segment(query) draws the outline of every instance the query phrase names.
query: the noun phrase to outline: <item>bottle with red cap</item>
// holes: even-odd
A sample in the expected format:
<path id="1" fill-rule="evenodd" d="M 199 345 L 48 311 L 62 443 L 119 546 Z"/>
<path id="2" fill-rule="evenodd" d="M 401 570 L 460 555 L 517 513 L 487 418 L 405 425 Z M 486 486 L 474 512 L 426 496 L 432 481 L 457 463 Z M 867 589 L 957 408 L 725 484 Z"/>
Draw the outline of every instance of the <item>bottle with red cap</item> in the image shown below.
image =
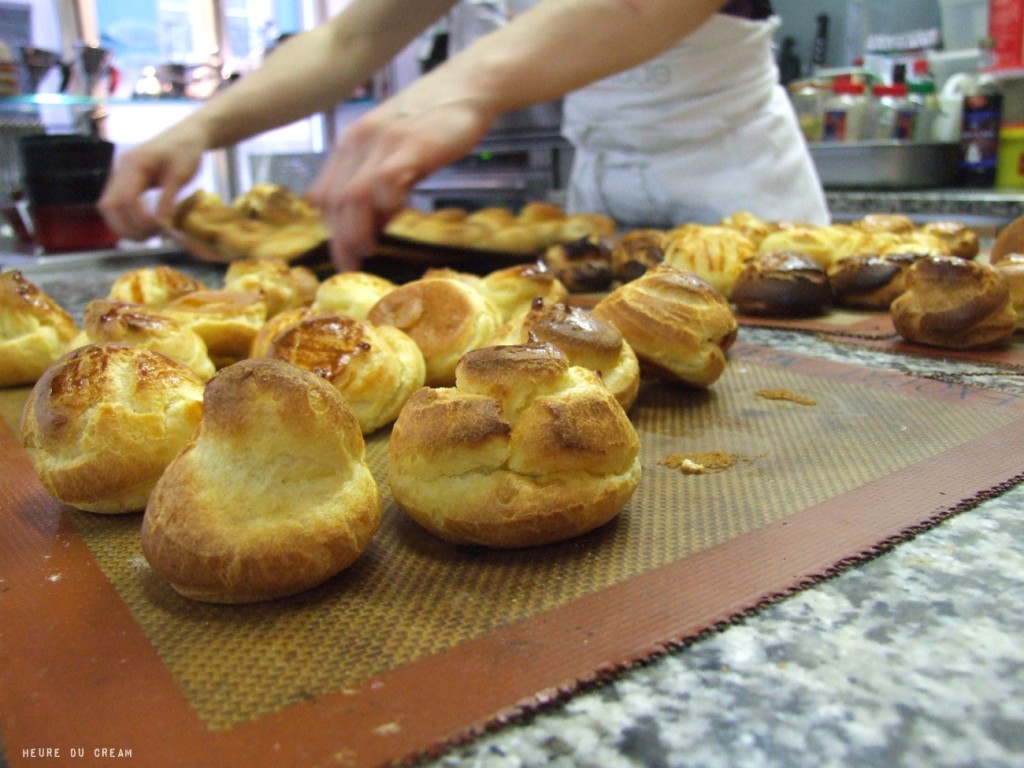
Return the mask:
<path id="1" fill-rule="evenodd" d="M 867 106 L 867 93 L 864 83 L 850 78 L 838 78 L 833 82 L 831 94 L 826 101 L 823 116 L 822 141 L 860 141 L 863 137 L 863 130 Z"/>
<path id="2" fill-rule="evenodd" d="M 890 84 L 877 84 L 872 88 L 873 104 L 869 138 L 877 140 L 888 140 L 909 141 L 913 139 L 916 114 L 916 109 L 909 97 L 909 90 L 906 82 L 897 82 Z"/>

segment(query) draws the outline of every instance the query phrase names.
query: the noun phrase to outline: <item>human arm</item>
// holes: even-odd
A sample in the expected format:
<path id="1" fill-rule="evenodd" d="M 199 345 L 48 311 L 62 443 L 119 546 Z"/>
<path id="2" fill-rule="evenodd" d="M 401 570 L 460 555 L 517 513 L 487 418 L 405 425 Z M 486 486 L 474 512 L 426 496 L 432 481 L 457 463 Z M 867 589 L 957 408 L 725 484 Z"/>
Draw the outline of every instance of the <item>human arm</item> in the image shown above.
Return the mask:
<path id="1" fill-rule="evenodd" d="M 313 29 L 289 39 L 268 56 L 262 67 L 217 94 L 187 118 L 120 157 L 100 201 L 100 208 L 112 227 L 124 237 L 143 238 L 158 232 L 159 222 L 170 218 L 179 190 L 193 178 L 205 151 L 232 146 L 247 138 L 318 112 L 331 109 L 370 77 L 426 27 L 454 5 L 455 0 L 354 0 L 343 12 Z M 150 211 L 141 200 L 144 192 L 155 187 L 161 191 L 154 211 Z"/>
<path id="2" fill-rule="evenodd" d="M 589 83 L 646 61 L 695 29 L 718 10 L 723 0 L 544 0 L 502 28 L 482 38 L 370 112 L 345 130 L 310 191 L 310 197 L 323 211 L 332 234 L 332 255 L 338 268 L 352 268 L 373 251 L 376 232 L 402 204 L 414 183 L 472 150 L 500 113 L 553 99 Z"/>

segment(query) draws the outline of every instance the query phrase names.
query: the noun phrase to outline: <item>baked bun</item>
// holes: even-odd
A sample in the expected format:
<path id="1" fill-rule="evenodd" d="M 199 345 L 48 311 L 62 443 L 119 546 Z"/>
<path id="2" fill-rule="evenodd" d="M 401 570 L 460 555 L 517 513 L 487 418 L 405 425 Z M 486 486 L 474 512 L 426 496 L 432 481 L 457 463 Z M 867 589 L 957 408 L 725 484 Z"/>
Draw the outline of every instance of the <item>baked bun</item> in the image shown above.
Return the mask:
<path id="1" fill-rule="evenodd" d="M 668 238 L 664 231 L 650 228 L 627 231 L 612 245 L 611 254 L 612 269 L 615 278 L 623 282 L 627 282 L 638 278 L 648 270 L 663 262 Z"/>
<path id="2" fill-rule="evenodd" d="M 394 425 L 389 445 L 391 490 L 398 505 L 414 520 L 434 534 L 451 542 L 501 548 L 536 546 L 571 538 L 603 525 L 617 516 L 636 490 L 641 472 L 638 435 L 619 404 L 593 371 L 570 365 L 563 353 L 547 343 L 518 346 L 489 347 L 468 353 L 459 364 L 455 388 L 420 389 L 409 401 Z"/>
<path id="3" fill-rule="evenodd" d="M 238 220 L 241 214 L 226 204 L 220 194 L 199 189 L 177 202 L 171 222 L 175 228 L 193 235 L 208 243 L 215 244 L 220 233 L 226 226 Z"/>
<path id="4" fill-rule="evenodd" d="M 947 254 L 967 259 L 973 259 L 980 253 L 980 243 L 977 233 L 972 229 L 958 222 L 946 221 L 925 223 L 921 228 L 921 232 L 936 238 L 945 243 Z"/>
<path id="5" fill-rule="evenodd" d="M 380 299 L 396 287 L 395 283 L 383 277 L 360 271 L 351 271 L 332 275 L 321 281 L 312 304 L 313 308 L 327 310 L 358 320 L 366 319 L 370 310 Z"/>
<path id="6" fill-rule="evenodd" d="M 611 259 L 611 247 L 606 239 L 596 236 L 588 236 L 577 240 L 553 244 L 546 249 L 542 257 L 543 264 L 571 293 L 602 292 L 608 289 L 613 282 L 614 276 Z"/>
<path id="7" fill-rule="evenodd" d="M 890 311 L 897 332 L 907 340 L 933 346 L 952 348 L 971 348 L 995 345 L 1010 339 L 1017 325 L 1017 317 L 1013 308 L 1009 286 L 1005 278 L 993 266 L 954 257 L 928 257 L 916 261 L 906 272 L 905 291 L 891 304 Z"/>
<path id="8" fill-rule="evenodd" d="M 737 321 L 724 296 L 698 276 L 662 264 L 634 281 L 621 285 L 606 296 L 594 307 L 593 314 L 618 328 L 639 359 L 641 368 L 661 378 L 695 387 L 707 387 L 714 383 L 725 370 L 726 352 L 735 340 L 738 329 Z"/>
<path id="9" fill-rule="evenodd" d="M 160 478 L 146 508 L 142 526 L 142 551 L 148 562 L 180 594 L 197 600 L 221 603 L 249 603 L 291 595 L 317 586 L 352 564 L 367 547 L 379 526 L 381 510 L 377 486 L 365 461 L 365 445 L 356 419 L 336 389 L 318 376 L 277 360 L 252 358 L 220 371 L 207 385 L 204 414 L 197 430 Z"/>
<path id="10" fill-rule="evenodd" d="M 678 230 L 671 236 L 665 248 L 664 263 L 677 269 L 693 273 L 709 284 L 728 298 L 745 261 L 756 253 L 755 243 L 736 229 L 720 226 L 702 226 Z"/>
<path id="11" fill-rule="evenodd" d="M 898 234 L 911 234 L 915 228 L 911 219 L 901 214 L 890 214 L 877 213 L 866 215 L 853 224 L 866 232 L 884 232 Z"/>
<path id="12" fill-rule="evenodd" d="M 368 323 L 330 313 L 316 312 L 299 320 L 277 333 L 269 345 L 265 356 L 283 360 L 320 376 L 334 385 L 344 397 L 356 416 L 364 434 L 368 434 L 393 421 L 408 398 L 425 383 L 426 369 L 423 356 L 414 340 L 394 326 L 373 326 Z"/>
<path id="13" fill-rule="evenodd" d="M 754 243 L 757 248 L 765 237 L 780 228 L 778 224 L 766 221 L 747 211 L 737 211 L 721 220 L 718 225 L 738 230 Z"/>
<path id="14" fill-rule="evenodd" d="M 266 303 L 258 293 L 222 289 L 197 291 L 178 298 L 166 306 L 162 312 L 197 332 L 206 343 L 210 357 L 217 368 L 222 368 L 249 356 L 252 344 L 258 331 L 267 319 Z"/>
<path id="15" fill-rule="evenodd" d="M 307 201 L 280 184 L 261 184 L 238 196 L 228 205 L 216 194 L 199 191 L 181 200 L 176 207 L 173 222 L 177 228 L 200 239 L 230 259 L 254 258 L 293 261 L 328 240 L 328 231 L 319 211 Z"/>
<path id="16" fill-rule="evenodd" d="M 35 383 L 46 368 L 57 360 L 64 352 L 68 343 L 79 333 L 74 319 L 65 309 L 17 270 L 0 272 L 0 387 L 10 387 Z"/>
<path id="17" fill-rule="evenodd" d="M 160 309 L 179 297 L 208 288 L 204 283 L 185 273 L 165 265 L 139 268 L 120 275 L 113 282 L 106 297 L 116 301 L 145 305 L 153 308 Z"/>
<path id="18" fill-rule="evenodd" d="M 46 370 L 29 395 L 21 421 L 21 441 L 45 487 L 57 500 L 79 509 L 106 515 L 142 511 L 156 482 L 197 426 L 203 409 L 203 383 L 189 367 L 152 350 L 120 344 L 87 345 L 65 355 Z"/>
<path id="19" fill-rule="evenodd" d="M 456 365 L 464 353 L 484 345 L 501 324 L 501 313 L 489 300 L 473 287 L 457 280 L 441 278 L 424 278 L 399 286 L 381 299 L 371 310 L 367 318 L 370 323 L 377 326 L 394 326 L 408 334 L 421 350 L 426 366 L 426 384 L 430 386 L 448 386 L 454 383 Z"/>
<path id="20" fill-rule="evenodd" d="M 876 311 L 888 311 L 893 300 L 903 292 L 906 272 L 915 261 L 926 256 L 918 254 L 883 254 L 865 253 L 846 256 L 837 260 L 829 267 L 828 276 L 836 305 L 852 309 Z"/>
<path id="21" fill-rule="evenodd" d="M 788 251 L 802 253 L 814 259 L 826 271 L 834 260 L 850 254 L 870 250 L 866 243 L 866 231 L 851 226 L 835 225 L 820 227 L 809 225 L 797 225 L 784 227 L 766 236 L 758 247 L 759 252 Z"/>
<path id="22" fill-rule="evenodd" d="M 282 311 L 312 304 L 319 286 L 319 280 L 311 270 L 302 266 L 291 266 L 283 261 L 277 260 L 245 258 L 232 261 L 227 267 L 224 277 L 224 289 L 258 294 L 265 300 L 267 317 L 272 317 Z"/>
<path id="23" fill-rule="evenodd" d="M 318 316 L 334 317 L 338 314 L 327 310 L 321 310 L 310 307 L 298 307 L 282 312 L 268 319 L 257 331 L 252 341 L 247 357 L 261 357 L 266 356 L 275 337 L 281 332 L 307 318 Z"/>
<path id="24" fill-rule="evenodd" d="M 822 314 L 832 304 L 832 291 L 827 274 L 814 259 L 803 254 L 791 252 L 769 252 L 756 255 L 746 262 L 737 278 L 730 298 L 742 314 L 790 317 Z"/>
<path id="25" fill-rule="evenodd" d="M 635 401 L 639 389 L 640 375 L 637 357 L 620 332 L 610 323 L 580 308 L 561 303 L 549 303 L 538 297 L 529 310 L 506 323 L 490 341 L 489 345 L 519 345 L 536 342 L 548 343 L 563 351 L 571 365 L 584 367 L 598 373 L 624 409 L 628 411 Z"/>
<path id="26" fill-rule="evenodd" d="M 69 350 L 90 344 L 107 343 L 121 343 L 143 347 L 167 356 L 187 366 L 204 382 L 211 378 L 216 369 L 209 356 L 205 342 L 195 331 L 155 309 L 143 305 L 104 299 L 95 299 L 88 304 L 83 313 L 83 330 L 68 345 Z"/>
<path id="27" fill-rule="evenodd" d="M 507 321 L 529 310 L 534 300 L 539 297 L 550 304 L 565 301 L 568 297 L 569 293 L 565 285 L 552 274 L 543 263 L 533 263 L 513 266 L 488 273 L 475 283 L 476 288 L 499 309 L 502 321 Z"/>
<path id="28" fill-rule="evenodd" d="M 516 214 L 503 207 L 489 207 L 471 213 L 462 208 L 450 207 L 427 212 L 410 209 L 401 211 L 391 218 L 383 229 L 386 235 L 436 245 L 525 254 L 535 254 L 558 242 L 578 239 L 590 236 L 608 237 L 614 234 L 616 227 L 614 220 L 601 214 L 583 213 L 569 215 L 558 205 L 545 202 L 530 202 Z"/>
<path id="29" fill-rule="evenodd" d="M 1017 254 L 1024 253 L 1024 216 L 1020 216 L 1004 227 L 1000 229 L 989 251 L 989 263 L 995 264 L 1005 258 L 1010 254 Z"/>
<path id="30" fill-rule="evenodd" d="M 1024 328 L 1024 254 L 1007 254 L 1003 259 L 995 264 L 994 268 L 1004 277 L 1010 290 L 1011 302 L 1017 315 L 1017 328 Z"/>

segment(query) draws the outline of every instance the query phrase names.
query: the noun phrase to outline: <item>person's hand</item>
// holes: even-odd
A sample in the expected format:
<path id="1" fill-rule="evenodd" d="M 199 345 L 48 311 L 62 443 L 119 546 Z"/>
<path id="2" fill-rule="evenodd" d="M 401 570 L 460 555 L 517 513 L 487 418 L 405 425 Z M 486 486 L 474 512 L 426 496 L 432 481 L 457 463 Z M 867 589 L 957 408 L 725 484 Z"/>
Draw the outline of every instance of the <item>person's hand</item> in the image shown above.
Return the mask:
<path id="1" fill-rule="evenodd" d="M 437 169 L 462 157 L 470 151 L 485 134 L 493 118 L 467 100 L 442 102 L 415 109 L 400 95 L 373 110 L 345 130 L 308 193 L 309 200 L 320 208 L 330 232 L 332 261 L 339 270 L 358 269 L 362 259 L 374 253 L 377 235 L 389 219 L 404 206 L 407 195 L 414 184 Z"/>
<path id="2" fill-rule="evenodd" d="M 184 129 L 173 129 L 129 151 L 118 159 L 98 204 L 101 212 L 108 224 L 117 234 L 128 239 L 141 240 L 158 233 L 163 225 L 172 218 L 177 195 L 196 173 L 204 150 L 204 145 Z M 150 210 L 143 198 L 144 193 L 151 189 L 159 189 L 160 193 L 154 209 Z"/>

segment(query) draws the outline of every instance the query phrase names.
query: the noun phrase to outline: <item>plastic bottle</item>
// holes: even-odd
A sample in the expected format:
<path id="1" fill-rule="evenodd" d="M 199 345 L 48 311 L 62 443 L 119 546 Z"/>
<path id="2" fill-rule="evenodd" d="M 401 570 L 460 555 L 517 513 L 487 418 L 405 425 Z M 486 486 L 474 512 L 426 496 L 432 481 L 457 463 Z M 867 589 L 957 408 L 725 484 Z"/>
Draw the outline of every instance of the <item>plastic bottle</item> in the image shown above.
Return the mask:
<path id="1" fill-rule="evenodd" d="M 863 137 L 867 103 L 866 89 L 863 83 L 845 79 L 840 79 L 833 82 L 831 95 L 826 99 L 823 117 L 822 141 L 860 141 Z"/>
<path id="2" fill-rule="evenodd" d="M 915 127 L 916 107 L 910 100 L 908 86 L 904 83 L 874 85 L 872 92 L 873 97 L 871 125 L 868 138 L 879 140 L 893 140 L 908 141 L 912 139 Z"/>
<path id="3" fill-rule="evenodd" d="M 938 116 L 940 112 L 939 101 L 934 79 L 926 59 L 918 59 L 913 63 L 912 78 L 908 81 L 909 98 L 916 111 L 913 140 L 917 142 L 930 142 L 934 140 L 934 127 Z"/>

